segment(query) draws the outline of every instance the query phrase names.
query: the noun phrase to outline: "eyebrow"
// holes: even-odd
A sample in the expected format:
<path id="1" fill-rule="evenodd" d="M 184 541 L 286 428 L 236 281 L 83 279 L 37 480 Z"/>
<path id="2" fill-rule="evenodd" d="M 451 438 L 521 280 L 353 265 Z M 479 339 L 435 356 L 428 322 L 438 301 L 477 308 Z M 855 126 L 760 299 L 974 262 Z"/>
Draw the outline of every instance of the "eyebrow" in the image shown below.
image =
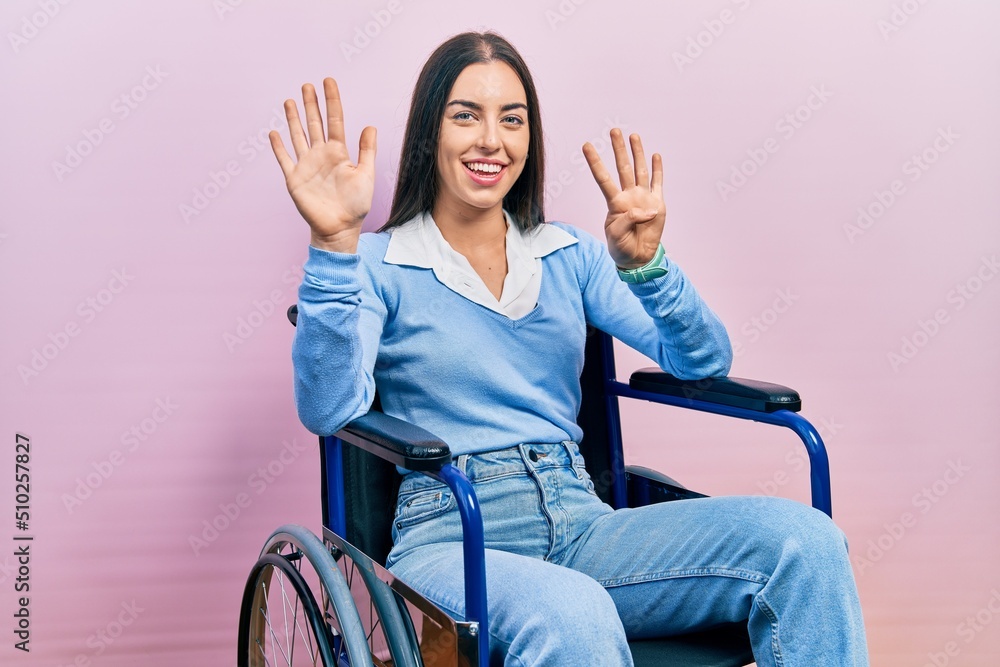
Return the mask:
<path id="1" fill-rule="evenodd" d="M 446 108 L 454 105 L 460 105 L 468 107 L 476 111 L 480 112 L 484 109 L 482 105 L 471 101 L 465 100 L 458 99 L 450 101 L 446 106 Z M 517 102 L 518 103 L 509 103 L 501 107 L 501 111 L 504 112 L 516 109 L 523 109 L 527 112 L 528 108 L 525 104 Z"/>

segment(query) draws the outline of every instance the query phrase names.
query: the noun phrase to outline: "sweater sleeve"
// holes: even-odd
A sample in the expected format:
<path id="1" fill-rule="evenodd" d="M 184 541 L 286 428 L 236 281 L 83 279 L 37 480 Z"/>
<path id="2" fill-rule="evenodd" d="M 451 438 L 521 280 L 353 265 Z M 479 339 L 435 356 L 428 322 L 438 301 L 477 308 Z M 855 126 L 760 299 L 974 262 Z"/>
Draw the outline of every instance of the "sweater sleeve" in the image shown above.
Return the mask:
<path id="1" fill-rule="evenodd" d="M 582 285 L 585 311 L 588 322 L 654 360 L 661 369 L 681 379 L 693 380 L 727 375 L 733 356 L 731 344 L 724 325 L 702 299 L 680 268 L 664 257 L 667 275 L 638 284 L 628 284 L 621 280 L 606 247 L 594 237 L 584 232 L 578 232 L 585 263 Z"/>
<path id="2" fill-rule="evenodd" d="M 364 249 L 359 245 L 358 254 L 330 252 L 310 246 L 298 299 L 298 316 L 292 352 L 296 404 L 300 420 L 310 431 L 319 435 L 332 435 L 353 419 L 366 413 L 373 402 L 375 387 L 373 372 L 387 309 L 374 285 L 370 271 L 366 270 Z"/>

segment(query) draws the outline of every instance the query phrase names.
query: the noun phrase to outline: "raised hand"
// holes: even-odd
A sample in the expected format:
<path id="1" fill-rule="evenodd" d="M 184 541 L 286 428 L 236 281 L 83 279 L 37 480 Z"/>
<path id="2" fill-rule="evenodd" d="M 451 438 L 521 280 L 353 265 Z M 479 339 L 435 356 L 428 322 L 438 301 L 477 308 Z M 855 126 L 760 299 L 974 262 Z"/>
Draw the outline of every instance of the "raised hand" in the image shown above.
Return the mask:
<path id="1" fill-rule="evenodd" d="M 352 164 L 345 140 L 343 112 L 338 87 L 334 79 L 328 77 L 323 80 L 328 117 L 326 136 L 315 90 L 312 84 L 304 84 L 302 90 L 308 130 L 308 140 L 301 125 L 295 100 L 289 98 L 284 104 L 290 135 L 297 162 L 293 161 L 286 150 L 279 133 L 273 130 L 269 134 L 270 143 L 286 181 L 287 188 L 297 208 L 312 230 L 311 244 L 322 249 L 341 252 L 356 252 L 362 222 L 371 209 L 375 178 L 376 129 L 368 125 L 360 135 L 358 164 Z"/>
<path id="2" fill-rule="evenodd" d="M 635 165 L 634 169 L 627 152 L 621 130 L 615 127 L 610 133 L 621 188 L 616 185 L 591 142 L 583 144 L 583 151 L 594 177 L 608 203 L 608 214 L 604 225 L 610 255 L 621 269 L 639 268 L 649 262 L 653 257 L 661 240 L 665 221 L 665 207 L 662 190 L 662 160 L 658 152 L 652 155 L 652 180 L 650 180 L 639 134 L 631 134 L 630 141 Z"/>

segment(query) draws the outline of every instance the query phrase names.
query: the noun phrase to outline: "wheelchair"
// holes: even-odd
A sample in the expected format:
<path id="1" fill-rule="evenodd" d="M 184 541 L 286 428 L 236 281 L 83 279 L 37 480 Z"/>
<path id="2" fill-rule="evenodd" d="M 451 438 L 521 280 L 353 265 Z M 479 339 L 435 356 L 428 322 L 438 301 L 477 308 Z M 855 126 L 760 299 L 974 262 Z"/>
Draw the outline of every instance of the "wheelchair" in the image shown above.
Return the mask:
<path id="1" fill-rule="evenodd" d="M 245 586 L 239 620 L 237 661 L 240 667 L 323 665 L 327 667 L 486 667 L 489 660 L 483 528 L 479 505 L 468 479 L 454 466 L 448 445 L 417 426 L 380 413 L 377 398 L 372 410 L 329 437 L 320 437 L 322 538 L 297 525 L 280 526 L 267 540 Z M 796 391 L 780 385 L 731 377 L 683 382 L 653 367 L 634 372 L 627 384 L 616 380 L 612 338 L 593 328 L 588 333 L 585 364 L 581 377 L 583 401 L 578 420 L 585 435 L 579 445 L 599 497 L 616 508 L 705 496 L 654 470 L 624 464 L 618 401 L 621 396 L 790 428 L 803 440 L 810 462 L 812 506 L 832 516 L 828 458 L 818 431 L 800 415 L 801 401 Z M 453 618 L 382 567 L 392 546 L 390 529 L 400 480 L 396 466 L 422 472 L 448 485 L 456 497 L 463 527 L 466 618 Z M 736 667 L 753 663 L 745 622 L 714 627 L 696 634 L 628 642 L 636 666 Z M 296 323 L 297 307 L 288 309 L 289 321 Z"/>

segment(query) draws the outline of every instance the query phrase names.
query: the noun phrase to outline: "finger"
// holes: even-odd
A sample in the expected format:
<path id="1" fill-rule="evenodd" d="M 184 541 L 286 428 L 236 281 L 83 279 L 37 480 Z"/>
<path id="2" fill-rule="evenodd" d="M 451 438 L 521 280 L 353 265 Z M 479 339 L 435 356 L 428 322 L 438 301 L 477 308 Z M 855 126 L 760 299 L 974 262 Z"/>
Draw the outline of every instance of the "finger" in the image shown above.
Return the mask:
<path id="1" fill-rule="evenodd" d="M 285 101 L 284 106 L 290 134 L 291 141 L 297 158 L 301 158 L 309 149 L 308 142 L 305 136 L 294 100 L 290 99 Z"/>
<path id="2" fill-rule="evenodd" d="M 307 122 L 310 146 L 314 146 L 318 144 L 325 143 L 326 139 L 324 133 L 322 122 L 322 117 L 315 88 L 312 84 L 305 84 L 302 89 L 304 105 Z"/>
<path id="3" fill-rule="evenodd" d="M 663 200 L 663 173 L 662 158 L 659 153 L 654 153 L 652 157 L 652 178 L 651 189 L 654 195 L 661 201 Z"/>
<path id="4" fill-rule="evenodd" d="M 327 135 L 330 142 L 338 142 L 346 147 L 346 141 L 344 127 L 344 118 L 341 100 L 338 86 L 335 80 L 330 77 L 324 78 L 324 85 L 326 100 L 328 130 Z"/>
<path id="5" fill-rule="evenodd" d="M 642 147 L 641 140 L 638 134 L 633 133 L 630 137 L 630 141 L 635 167 L 635 184 L 644 189 L 649 189 L 649 176 Z"/>
<path id="6" fill-rule="evenodd" d="M 615 128 L 611 130 L 611 140 L 622 190 L 627 190 L 635 185 L 632 165 L 625 146 L 624 138 L 620 129 Z"/>
<path id="7" fill-rule="evenodd" d="M 375 127 L 368 126 L 364 128 L 361 134 L 359 145 L 359 151 L 358 168 L 372 175 L 374 174 L 376 147 L 376 139 L 377 131 Z"/>
<path id="8" fill-rule="evenodd" d="M 292 173 L 295 165 L 284 146 L 283 142 L 279 133 L 272 130 L 268 135 L 272 149 L 282 171 L 286 178 Z"/>
<path id="9" fill-rule="evenodd" d="M 583 152 L 593 175 L 605 198 L 609 202 L 620 192 L 600 158 L 599 154 L 590 142 L 586 142 L 583 146 Z"/>

